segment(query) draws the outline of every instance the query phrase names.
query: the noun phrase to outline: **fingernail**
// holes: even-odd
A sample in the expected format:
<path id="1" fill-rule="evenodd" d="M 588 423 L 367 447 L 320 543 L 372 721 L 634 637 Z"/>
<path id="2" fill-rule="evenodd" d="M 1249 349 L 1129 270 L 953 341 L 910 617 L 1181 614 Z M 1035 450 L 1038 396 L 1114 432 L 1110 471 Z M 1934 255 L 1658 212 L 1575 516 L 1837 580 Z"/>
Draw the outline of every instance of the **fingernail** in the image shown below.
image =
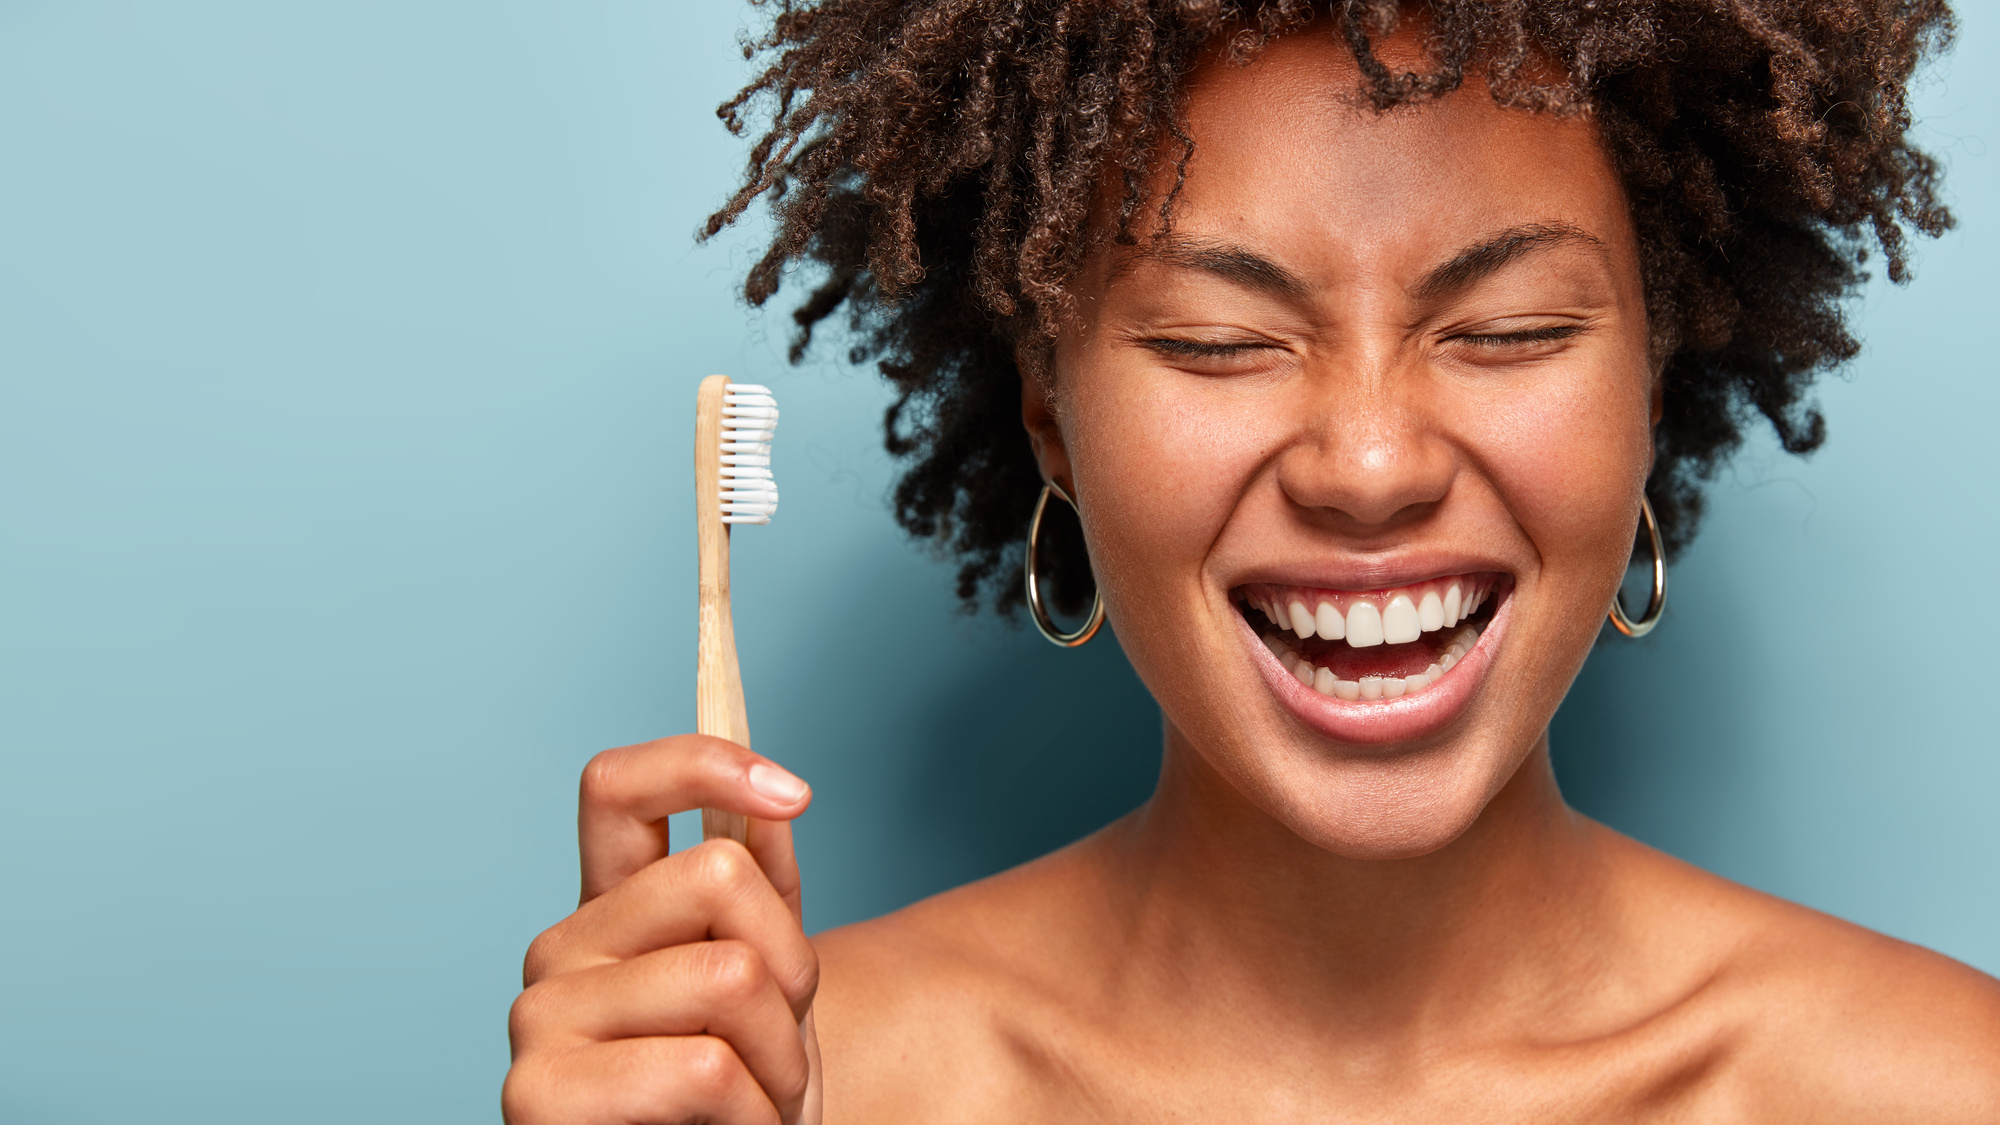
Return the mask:
<path id="1" fill-rule="evenodd" d="M 807 785 L 796 776 L 778 767 L 764 763 L 755 763 L 748 769 L 748 779 L 753 789 L 766 798 L 782 804 L 796 803 L 807 791 Z"/>

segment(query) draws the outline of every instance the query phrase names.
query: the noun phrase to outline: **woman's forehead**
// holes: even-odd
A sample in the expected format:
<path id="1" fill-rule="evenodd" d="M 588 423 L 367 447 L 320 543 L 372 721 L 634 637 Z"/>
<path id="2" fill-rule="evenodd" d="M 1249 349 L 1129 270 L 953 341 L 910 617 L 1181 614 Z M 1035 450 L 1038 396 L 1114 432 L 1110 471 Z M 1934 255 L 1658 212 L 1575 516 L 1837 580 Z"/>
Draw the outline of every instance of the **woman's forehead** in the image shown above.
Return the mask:
<path id="1" fill-rule="evenodd" d="M 1203 257 L 1191 247 L 1249 249 L 1299 275 L 1390 269 L 1412 281 L 1469 248 L 1530 231 L 1545 245 L 1554 231 L 1578 248 L 1592 246 L 1629 260 L 1635 254 L 1622 187 L 1589 118 L 1502 107 L 1476 79 L 1444 97 L 1384 113 L 1358 98 L 1360 76 L 1349 48 L 1330 37 L 1306 31 L 1275 42 L 1248 65 L 1208 62 L 1190 84 L 1185 120 L 1194 146 L 1172 206 L 1169 230 L 1143 234 L 1131 256 Z M 1177 177 L 1161 176 L 1155 194 L 1173 190 Z"/>

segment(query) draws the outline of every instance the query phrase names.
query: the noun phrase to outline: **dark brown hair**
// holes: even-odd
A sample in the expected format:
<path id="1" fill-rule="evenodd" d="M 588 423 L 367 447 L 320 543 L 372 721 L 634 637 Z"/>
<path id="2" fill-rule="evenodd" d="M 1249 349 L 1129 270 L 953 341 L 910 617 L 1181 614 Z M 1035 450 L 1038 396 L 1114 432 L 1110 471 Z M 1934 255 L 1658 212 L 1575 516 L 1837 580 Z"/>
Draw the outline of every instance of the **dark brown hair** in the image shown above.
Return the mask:
<path id="1" fill-rule="evenodd" d="M 1905 229 L 1937 235 L 1953 222 L 1937 199 L 1938 164 L 1908 141 L 1907 85 L 1918 63 L 1949 43 L 1954 20 L 1943 0 L 1522 0 L 1498 3 L 1268 0 L 775 0 L 770 29 L 743 49 L 768 67 L 718 113 L 739 134 L 754 111 L 769 117 L 751 152 L 747 180 L 702 232 L 713 236 L 763 194 L 773 199 L 778 232 L 745 283 L 750 302 L 767 302 L 791 263 L 817 263 L 819 284 L 796 312 L 795 363 L 820 322 L 846 306 L 854 333 L 850 359 L 875 361 L 899 394 L 886 419 L 886 447 L 907 464 L 893 495 L 900 525 L 959 557 L 959 595 L 974 602 L 987 587 L 1002 610 L 1020 602 L 1019 552 L 1041 480 L 1020 423 L 1016 342 L 1054 334 L 1082 259 L 1107 238 L 1131 242 L 1149 172 L 1164 158 L 1183 168 L 1193 145 L 1180 126 L 1182 82 L 1207 48 L 1247 62 L 1271 36 L 1328 29 L 1354 52 L 1366 97 L 1380 110 L 1448 93 L 1476 73 L 1503 103 L 1540 111 L 1593 113 L 1631 202 L 1655 347 L 1664 358 L 1665 406 L 1648 493 L 1672 550 L 1690 541 L 1702 509 L 1702 487 L 1737 446 L 1752 411 L 1768 420 L 1787 451 L 1808 453 L 1824 441 L 1825 421 L 1806 397 L 1815 378 L 1858 352 L 1843 318 L 1871 244 L 1881 249 L 1891 280 L 1906 280 Z M 1076 606 L 1090 588 L 1082 537 L 1064 520 L 1050 549 L 1058 604 Z M 1395 72 L 1371 48 L 1414 10 L 1427 24 L 1425 72 Z M 1088 221 L 1106 186 L 1123 184 L 1110 223 Z"/>

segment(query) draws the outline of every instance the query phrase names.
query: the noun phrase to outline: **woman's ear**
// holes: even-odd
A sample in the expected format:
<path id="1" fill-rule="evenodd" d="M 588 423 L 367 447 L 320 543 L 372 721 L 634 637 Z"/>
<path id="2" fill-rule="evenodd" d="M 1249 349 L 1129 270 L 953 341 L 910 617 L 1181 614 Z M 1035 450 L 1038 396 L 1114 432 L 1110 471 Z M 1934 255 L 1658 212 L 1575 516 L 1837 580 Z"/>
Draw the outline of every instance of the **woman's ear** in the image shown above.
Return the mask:
<path id="1" fill-rule="evenodd" d="M 1017 345 L 1016 356 L 1021 386 L 1022 420 L 1044 481 L 1054 481 L 1073 497 L 1075 492 L 1066 448 L 1056 412 L 1053 389 L 1052 355 L 1024 355 L 1025 348 Z"/>

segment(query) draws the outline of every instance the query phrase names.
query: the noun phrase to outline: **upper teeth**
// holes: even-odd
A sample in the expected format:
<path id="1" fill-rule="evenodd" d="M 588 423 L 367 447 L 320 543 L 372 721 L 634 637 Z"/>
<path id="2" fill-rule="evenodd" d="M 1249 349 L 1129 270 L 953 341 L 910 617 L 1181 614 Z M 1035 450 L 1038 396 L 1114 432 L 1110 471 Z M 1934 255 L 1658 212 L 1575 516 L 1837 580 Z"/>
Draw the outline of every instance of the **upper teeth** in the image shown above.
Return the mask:
<path id="1" fill-rule="evenodd" d="M 1454 626 L 1478 610 L 1489 595 L 1493 579 L 1490 575 L 1436 580 L 1395 590 L 1367 594 L 1332 591 L 1306 591 L 1256 586 L 1248 588 L 1248 600 L 1274 623 L 1303 639 L 1314 637 L 1346 641 L 1349 646 L 1359 648 L 1416 641 L 1423 633 Z"/>

